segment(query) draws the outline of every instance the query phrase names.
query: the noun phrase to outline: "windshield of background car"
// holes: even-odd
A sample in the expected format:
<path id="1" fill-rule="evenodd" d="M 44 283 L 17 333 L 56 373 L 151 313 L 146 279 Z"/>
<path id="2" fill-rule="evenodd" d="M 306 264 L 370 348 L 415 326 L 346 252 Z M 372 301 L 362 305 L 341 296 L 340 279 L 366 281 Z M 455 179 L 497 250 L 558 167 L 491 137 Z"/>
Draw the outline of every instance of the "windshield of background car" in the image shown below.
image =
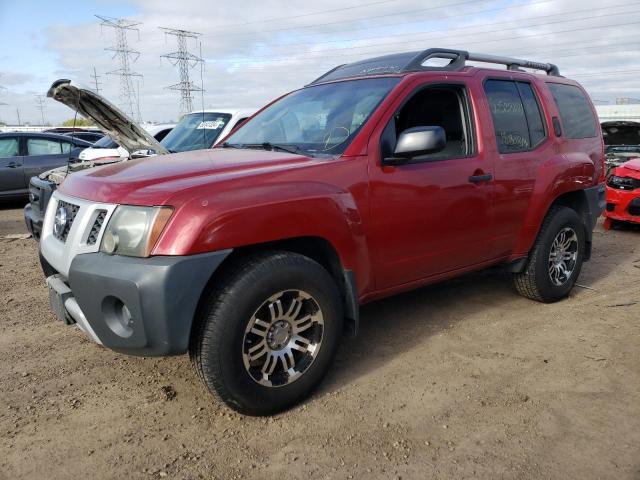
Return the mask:
<path id="1" fill-rule="evenodd" d="M 236 146 L 260 145 L 266 143 L 291 147 L 307 155 L 327 155 L 334 156 L 342 154 L 351 142 L 361 127 L 400 79 L 396 77 L 345 81 L 309 87 L 294 92 L 276 102 L 255 116 L 228 139 L 226 143 Z"/>
<path id="2" fill-rule="evenodd" d="M 182 119 L 167 135 L 161 142 L 164 147 L 171 152 L 180 152 L 210 148 L 215 142 L 231 118 L 230 114 L 217 113 L 212 112 L 186 114 Z"/>
<path id="3" fill-rule="evenodd" d="M 109 149 L 118 148 L 119 145 L 113 140 L 108 136 L 105 136 L 99 140 L 93 144 L 92 143 L 92 148 L 100 148 Z"/>

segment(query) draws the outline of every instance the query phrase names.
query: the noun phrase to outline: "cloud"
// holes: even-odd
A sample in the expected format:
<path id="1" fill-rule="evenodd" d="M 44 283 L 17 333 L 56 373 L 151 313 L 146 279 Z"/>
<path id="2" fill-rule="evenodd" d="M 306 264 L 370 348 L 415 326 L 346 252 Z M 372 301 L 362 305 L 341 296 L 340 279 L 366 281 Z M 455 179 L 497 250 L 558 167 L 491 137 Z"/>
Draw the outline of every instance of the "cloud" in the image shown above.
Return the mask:
<path id="1" fill-rule="evenodd" d="M 612 72 L 640 70 L 639 40 L 640 6 L 619 0 L 528 0 L 497 1 L 477 0 L 453 0 L 435 5 L 422 0 L 356 1 L 347 4 L 338 0 L 327 0 L 311 6 L 288 0 L 257 0 L 207 2 L 203 0 L 182 0 L 178 2 L 158 2 L 154 0 L 133 0 L 131 7 L 137 14 L 129 18 L 141 22 L 138 33 L 133 31 L 128 34 L 129 47 L 142 53 L 131 69 L 145 76 L 139 87 L 141 109 L 145 120 L 162 121 L 178 118 L 180 93 L 164 88 L 178 82 L 178 69 L 160 55 L 176 50 L 175 37 L 165 35 L 158 27 L 180 28 L 202 33 L 202 54 L 207 59 L 203 75 L 205 107 L 259 106 L 288 91 L 302 86 L 336 65 L 391 52 L 418 50 L 434 46 L 459 48 L 557 63 L 562 73 L 581 81 L 596 100 L 611 101 L 620 96 L 640 97 L 640 84 L 632 80 L 638 75 Z M 57 78 L 64 77 L 88 84 L 94 66 L 100 76 L 102 93 L 116 104 L 120 103 L 118 78 L 105 73 L 118 68 L 118 64 L 105 49 L 115 44 L 114 30 L 99 27 L 99 20 L 87 12 L 86 21 L 72 25 L 59 23 L 50 26 L 44 33 L 44 47 L 56 57 L 56 68 L 39 72 L 41 91 Z M 68 118 L 72 113 L 47 104 L 51 120 Z M 32 99 L 24 97 L 24 108 L 34 117 L 39 116 Z M 201 84 L 200 69 L 191 70 L 192 81 Z M 189 46 L 193 53 L 199 54 L 199 43 L 190 40 Z M 193 103 L 199 108 L 203 101 L 196 94 Z M 10 88 L 5 76 L 0 81 Z M 326 12 L 318 15 L 306 15 L 318 11 Z"/>

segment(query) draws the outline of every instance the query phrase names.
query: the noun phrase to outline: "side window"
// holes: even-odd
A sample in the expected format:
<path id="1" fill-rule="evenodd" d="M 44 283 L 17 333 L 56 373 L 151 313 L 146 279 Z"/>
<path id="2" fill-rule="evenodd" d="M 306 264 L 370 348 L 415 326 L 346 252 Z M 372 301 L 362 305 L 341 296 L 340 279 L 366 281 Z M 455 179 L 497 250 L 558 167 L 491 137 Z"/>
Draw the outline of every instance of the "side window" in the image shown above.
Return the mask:
<path id="1" fill-rule="evenodd" d="M 546 132 L 545 125 L 539 103 L 533 90 L 532 85 L 526 82 L 517 82 L 518 89 L 521 97 L 529 129 L 531 146 L 535 147 L 541 143 L 546 137 Z"/>
<path id="2" fill-rule="evenodd" d="M 490 106 L 499 153 L 512 153 L 530 150 L 532 145 L 524 106 L 515 82 L 502 80 L 487 80 L 483 86 Z"/>
<path id="3" fill-rule="evenodd" d="M 400 134 L 407 129 L 419 126 L 439 126 L 444 129 L 446 137 L 446 145 L 443 151 L 419 157 L 423 160 L 456 158 L 472 154 L 474 147 L 471 138 L 471 125 L 468 107 L 464 87 L 452 86 L 429 86 L 415 93 L 394 117 L 383 133 L 381 144 L 383 158 L 392 155 L 395 148 L 395 144 Z"/>
<path id="4" fill-rule="evenodd" d="M 65 154 L 71 153 L 70 152 L 72 148 L 72 144 L 67 142 L 61 142 L 62 153 Z"/>
<path id="5" fill-rule="evenodd" d="M 18 140 L 17 138 L 0 138 L 0 157 L 9 157 L 18 156 L 19 153 Z"/>
<path id="6" fill-rule="evenodd" d="M 594 115 L 587 99 L 581 89 L 575 86 L 555 83 L 547 83 L 548 86 L 555 100 L 564 129 L 564 135 L 568 138 L 573 139 L 588 138 L 595 137 L 597 133 Z"/>
<path id="7" fill-rule="evenodd" d="M 60 142 L 43 138 L 27 138 L 27 147 L 28 155 L 32 156 L 43 155 L 48 155 L 61 154 L 62 150 Z"/>

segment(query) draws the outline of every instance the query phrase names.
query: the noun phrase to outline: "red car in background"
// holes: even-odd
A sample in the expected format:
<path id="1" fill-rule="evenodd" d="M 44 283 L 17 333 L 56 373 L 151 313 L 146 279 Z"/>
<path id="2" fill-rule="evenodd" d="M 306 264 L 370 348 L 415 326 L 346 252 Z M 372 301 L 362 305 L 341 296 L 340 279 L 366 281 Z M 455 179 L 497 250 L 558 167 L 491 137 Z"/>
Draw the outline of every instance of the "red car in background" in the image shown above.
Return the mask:
<path id="1" fill-rule="evenodd" d="M 613 226 L 614 222 L 626 222 L 640 224 L 640 158 L 636 158 L 625 163 L 614 170 L 607 180 L 606 197 L 605 221 L 604 225 L 605 229 L 609 229 Z"/>

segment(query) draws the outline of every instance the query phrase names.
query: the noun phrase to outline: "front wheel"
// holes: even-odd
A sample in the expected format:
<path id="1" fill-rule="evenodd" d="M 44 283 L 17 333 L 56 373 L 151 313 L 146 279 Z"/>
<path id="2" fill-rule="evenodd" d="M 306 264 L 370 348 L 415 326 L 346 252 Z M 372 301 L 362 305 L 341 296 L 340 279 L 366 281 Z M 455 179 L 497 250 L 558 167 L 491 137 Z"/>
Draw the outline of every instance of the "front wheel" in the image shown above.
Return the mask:
<path id="1" fill-rule="evenodd" d="M 315 261 L 301 255 L 287 252 L 270 252 L 251 256 L 239 261 L 220 279 L 221 285 L 210 292 L 208 301 L 202 311 L 192 338 L 190 353 L 193 364 L 210 391 L 232 408 L 242 413 L 253 415 L 263 415 L 275 413 L 296 404 L 309 394 L 320 381 L 328 369 L 336 350 L 343 322 L 340 296 L 334 281 L 325 269 Z"/>
<path id="2" fill-rule="evenodd" d="M 531 299 L 547 303 L 557 301 L 567 296 L 577 281 L 582 265 L 585 251 L 585 233 L 584 226 L 579 215 L 573 209 L 562 206 L 553 206 L 545 218 L 529 258 L 525 271 L 514 274 L 515 286 L 519 293 Z"/>

